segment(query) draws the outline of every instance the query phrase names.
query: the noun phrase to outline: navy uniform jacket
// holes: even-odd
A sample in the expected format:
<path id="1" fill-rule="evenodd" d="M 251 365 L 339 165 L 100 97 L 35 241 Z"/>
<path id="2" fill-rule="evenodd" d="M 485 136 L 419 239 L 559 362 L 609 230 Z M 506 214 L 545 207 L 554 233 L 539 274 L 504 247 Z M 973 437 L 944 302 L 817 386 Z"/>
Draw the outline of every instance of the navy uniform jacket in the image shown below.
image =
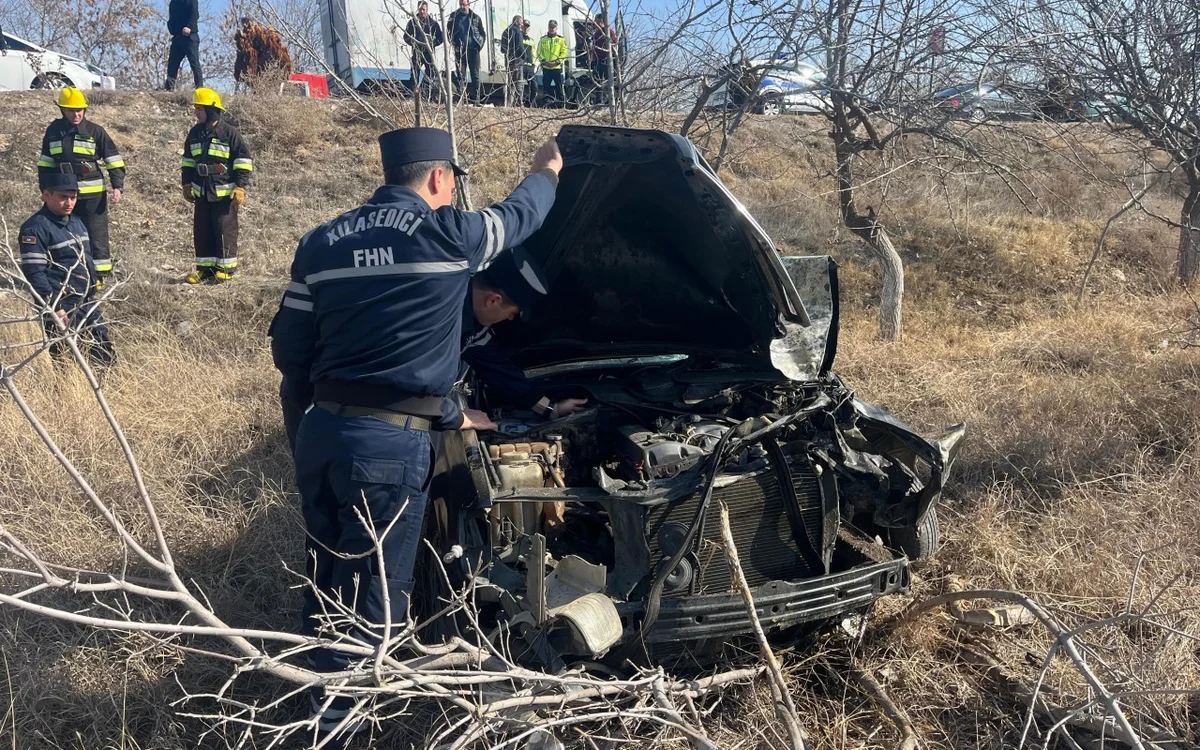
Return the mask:
<path id="1" fill-rule="evenodd" d="M 433 419 L 436 429 L 456 429 L 463 423 L 460 409 L 448 396 L 456 380 L 460 364 L 463 303 L 472 273 L 487 266 L 501 251 L 521 243 L 538 229 L 553 203 L 557 176 L 547 169 L 526 178 L 507 199 L 475 213 L 445 207 L 434 210 L 411 189 L 393 185 L 380 187 L 368 202 L 309 232 L 300 241 L 291 270 L 291 280 L 270 330 L 274 363 L 284 376 L 289 400 L 300 405 L 322 400 L 401 411 Z"/>
<path id="2" fill-rule="evenodd" d="M 87 300 L 92 291 L 96 276 L 92 259 L 88 234 L 81 220 L 72 214 L 62 218 L 44 206 L 22 225 L 19 234 L 20 263 L 23 274 L 33 288 L 54 309 L 69 312 Z"/>
<path id="3" fill-rule="evenodd" d="M 462 329 L 462 359 L 492 391 L 505 401 L 516 407 L 528 409 L 537 404 L 544 395 L 541 390 L 529 382 L 523 370 L 511 360 L 510 353 L 496 342 L 491 327 L 484 327 L 475 319 L 472 303 L 472 296 L 468 294 L 464 305 Z"/>

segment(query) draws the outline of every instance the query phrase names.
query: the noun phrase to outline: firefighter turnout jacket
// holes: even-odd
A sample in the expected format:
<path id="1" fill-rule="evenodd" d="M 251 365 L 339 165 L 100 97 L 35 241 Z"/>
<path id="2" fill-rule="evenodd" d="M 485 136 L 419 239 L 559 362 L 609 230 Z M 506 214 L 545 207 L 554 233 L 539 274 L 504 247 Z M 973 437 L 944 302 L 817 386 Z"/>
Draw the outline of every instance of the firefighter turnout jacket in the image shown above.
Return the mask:
<path id="1" fill-rule="evenodd" d="M 102 167 L 107 170 L 114 189 L 124 189 L 125 162 L 105 129 L 85 118 L 77 126 L 60 117 L 49 125 L 43 139 L 42 152 L 37 164 L 40 177 L 56 172 L 73 173 L 78 181 L 78 192 L 81 200 L 102 194 L 105 190 Z"/>
<path id="2" fill-rule="evenodd" d="M 22 225 L 19 233 L 20 263 L 23 274 L 32 287 L 52 309 L 70 312 L 89 297 L 96 279 L 87 232 L 81 220 L 73 215 L 59 216 L 44 206 Z"/>
<path id="3" fill-rule="evenodd" d="M 208 122 L 198 123 L 191 128 L 185 141 L 181 164 L 182 168 L 182 185 L 191 187 L 196 200 L 217 201 L 229 199 L 235 187 L 247 187 L 253 166 L 251 155 L 239 132 L 223 118 L 211 126 Z"/>
<path id="4" fill-rule="evenodd" d="M 464 301 L 473 272 L 485 267 L 503 250 L 521 243 L 540 227 L 554 200 L 558 177 L 552 170 L 543 170 L 524 179 L 507 199 L 477 212 L 465 212 L 448 206 L 434 210 L 412 189 L 394 185 L 380 187 L 368 202 L 309 232 L 300 241 L 291 270 L 291 279 L 271 328 L 273 359 L 292 392 L 286 397 L 298 405 L 321 401 L 391 410 L 432 419 L 434 429 L 458 429 L 464 418 L 450 394 L 459 373 Z"/>

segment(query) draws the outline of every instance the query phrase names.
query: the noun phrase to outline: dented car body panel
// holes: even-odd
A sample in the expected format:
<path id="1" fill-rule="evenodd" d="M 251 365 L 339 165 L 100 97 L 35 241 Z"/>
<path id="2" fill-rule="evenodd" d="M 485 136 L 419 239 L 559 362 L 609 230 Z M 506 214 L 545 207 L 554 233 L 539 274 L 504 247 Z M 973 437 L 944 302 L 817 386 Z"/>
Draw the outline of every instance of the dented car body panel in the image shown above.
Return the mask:
<path id="1" fill-rule="evenodd" d="M 861 400 L 834 373 L 839 313 L 836 264 L 828 257 L 784 258 L 684 138 L 651 131 L 569 126 L 558 135 L 565 159 L 555 208 L 527 247 L 542 262 L 551 291 L 531 323 L 497 327 L 496 334 L 548 395 L 587 397 L 587 408 L 549 423 L 493 399 L 485 383 L 469 382 L 459 395 L 465 405 L 491 410 L 500 425 L 496 433 L 441 434 L 426 534 L 456 585 L 472 582 L 489 628 L 516 636 L 521 657 L 545 669 L 561 670 L 574 661 L 700 659 L 751 633 L 750 615 L 734 581 L 721 538 L 720 509 L 728 507 L 731 533 L 762 624 L 774 633 L 846 616 L 906 587 L 914 532 L 935 506 L 964 432 L 960 425 L 936 440 L 923 437 L 883 410 Z M 416 603 L 437 601 L 441 573 L 419 575 Z"/>

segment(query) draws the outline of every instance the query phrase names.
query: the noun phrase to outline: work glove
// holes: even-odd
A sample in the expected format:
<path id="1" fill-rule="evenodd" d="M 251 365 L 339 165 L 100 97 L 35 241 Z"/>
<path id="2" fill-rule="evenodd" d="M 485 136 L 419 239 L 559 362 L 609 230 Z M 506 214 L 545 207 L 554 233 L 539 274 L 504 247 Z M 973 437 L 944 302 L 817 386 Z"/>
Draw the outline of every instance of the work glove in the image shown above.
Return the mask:
<path id="1" fill-rule="evenodd" d="M 235 207 L 241 208 L 245 201 L 245 189 L 241 187 L 234 187 L 232 194 L 232 201 Z"/>
<path id="2" fill-rule="evenodd" d="M 186 201 L 190 203 L 195 203 L 195 197 L 191 185 L 184 185 L 181 187 L 183 196 Z"/>

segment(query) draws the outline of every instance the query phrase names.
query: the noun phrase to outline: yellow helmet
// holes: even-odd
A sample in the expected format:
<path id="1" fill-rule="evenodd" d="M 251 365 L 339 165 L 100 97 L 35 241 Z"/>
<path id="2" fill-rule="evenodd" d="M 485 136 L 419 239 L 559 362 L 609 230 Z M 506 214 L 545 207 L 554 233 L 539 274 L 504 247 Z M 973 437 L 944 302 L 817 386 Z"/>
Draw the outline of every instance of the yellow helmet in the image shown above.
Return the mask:
<path id="1" fill-rule="evenodd" d="M 57 105 L 62 108 L 73 109 L 86 109 L 88 105 L 84 93 L 80 89 L 67 87 L 60 90 L 57 100 Z"/>
<path id="2" fill-rule="evenodd" d="M 224 110 L 219 94 L 211 88 L 198 88 L 194 90 L 193 104 L 203 106 L 213 106 L 222 111 Z"/>

